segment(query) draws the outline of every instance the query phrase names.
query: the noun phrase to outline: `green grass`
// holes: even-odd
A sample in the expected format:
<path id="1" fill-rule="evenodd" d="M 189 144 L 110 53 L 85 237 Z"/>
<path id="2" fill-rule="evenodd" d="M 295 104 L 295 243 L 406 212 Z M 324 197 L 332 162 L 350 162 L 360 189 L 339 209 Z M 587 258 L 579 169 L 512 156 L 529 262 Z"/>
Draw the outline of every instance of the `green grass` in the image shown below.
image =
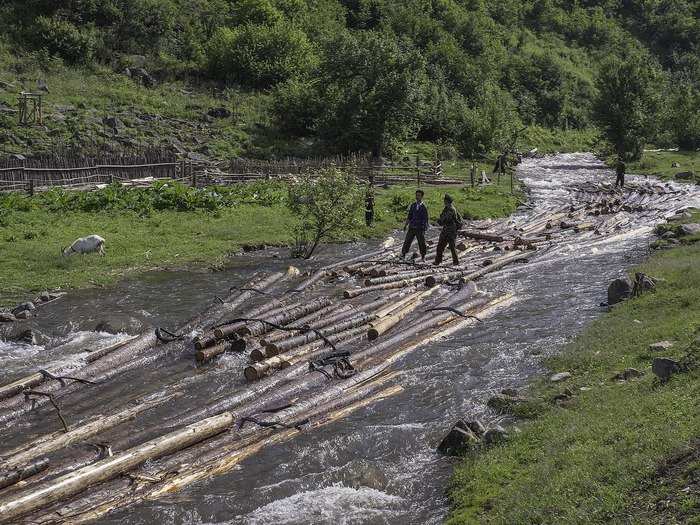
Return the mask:
<path id="1" fill-rule="evenodd" d="M 570 371 L 573 377 L 564 384 L 552 384 L 543 379 L 531 386 L 528 395 L 545 402 L 543 412 L 534 420 L 524 423 L 509 443 L 465 459 L 455 469 L 452 488 L 453 510 L 448 522 L 452 525 L 485 523 L 520 524 L 650 523 L 640 502 L 639 488 L 644 486 L 643 499 L 657 500 L 665 489 L 652 482 L 658 464 L 700 435 L 700 370 L 675 376 L 664 386 L 651 374 L 649 344 L 662 340 L 675 340 L 675 346 L 661 356 L 680 358 L 700 327 L 700 243 L 689 243 L 678 248 L 657 253 L 639 269 L 650 275 L 665 279 L 654 292 L 624 303 L 596 321 L 558 356 L 548 360 L 546 364 L 552 371 Z M 611 380 L 614 373 L 632 366 L 646 373 L 642 378 L 621 383 Z M 678 524 L 694 514 L 697 523 L 700 501 L 683 501 L 679 505 Z M 573 397 L 563 405 L 554 404 L 550 399 L 568 387 L 574 391 Z"/>
<path id="2" fill-rule="evenodd" d="M 684 172 L 691 171 L 695 173 L 696 180 L 700 180 L 700 152 L 695 151 L 681 151 L 675 152 L 663 151 L 661 152 L 645 152 L 641 160 L 628 165 L 627 172 L 634 174 L 643 174 L 656 176 L 663 179 L 673 179 L 674 175 L 680 172 Z M 673 163 L 678 163 L 680 167 L 673 167 Z"/>
<path id="3" fill-rule="evenodd" d="M 191 266 L 221 267 L 229 256 L 244 244 L 259 244 L 278 245 L 291 243 L 295 219 L 283 204 L 277 203 L 269 206 L 242 204 L 213 211 L 154 211 L 144 217 L 130 211 L 72 212 L 54 212 L 36 207 L 27 211 L 6 211 L 0 221 L 0 304 L 22 299 L 29 291 L 102 285 L 115 281 L 127 274 L 155 268 L 177 268 Z M 434 221 L 441 211 L 444 192 L 451 193 L 459 210 L 467 216 L 481 218 L 503 216 L 513 212 L 518 203 L 518 195 L 511 195 L 505 182 L 501 185 L 474 189 L 458 187 L 424 187 L 431 217 Z M 413 199 L 415 188 L 408 186 L 395 186 L 385 190 L 378 190 L 375 205 L 377 223 L 371 228 L 363 226 L 336 236 L 335 241 L 381 236 L 402 225 L 406 208 Z M 79 237 L 95 233 L 106 238 L 107 256 L 88 255 L 63 258 L 59 256 L 60 249 Z"/>
<path id="4" fill-rule="evenodd" d="M 572 129 L 568 130 L 558 129 L 551 129 L 538 126 L 529 126 L 518 140 L 518 148 L 522 151 L 527 151 L 537 147 L 538 152 L 547 154 L 569 152 L 583 152 L 594 151 L 598 149 L 600 138 L 598 132 L 594 129 L 586 129 L 582 130 Z"/>

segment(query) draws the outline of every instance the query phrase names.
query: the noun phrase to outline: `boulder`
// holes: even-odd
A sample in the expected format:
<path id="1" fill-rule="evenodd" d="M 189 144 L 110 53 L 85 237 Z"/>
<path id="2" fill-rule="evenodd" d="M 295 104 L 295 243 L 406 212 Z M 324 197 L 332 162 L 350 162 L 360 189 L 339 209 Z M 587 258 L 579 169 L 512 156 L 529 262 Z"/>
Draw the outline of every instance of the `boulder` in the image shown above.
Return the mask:
<path id="1" fill-rule="evenodd" d="M 608 305 L 612 305 L 617 304 L 631 297 L 633 292 L 634 285 L 631 279 L 626 275 L 622 277 L 614 280 L 610 284 L 607 291 L 608 301 Z"/>
<path id="2" fill-rule="evenodd" d="M 529 402 L 529 399 L 521 396 L 511 396 L 502 394 L 498 394 L 488 399 L 487 405 L 494 410 L 499 412 L 512 413 L 516 406 L 524 404 Z"/>
<path id="3" fill-rule="evenodd" d="M 483 439 L 484 443 L 488 445 L 492 445 L 504 442 L 509 439 L 509 435 L 507 431 L 500 426 L 496 425 L 496 426 L 487 430 L 484 434 Z"/>
<path id="4" fill-rule="evenodd" d="M 301 272 L 297 267 L 293 266 L 289 266 L 285 274 L 289 277 L 296 277 L 302 274 L 301 273 Z"/>
<path id="5" fill-rule="evenodd" d="M 616 374 L 612 378 L 612 380 L 622 381 L 626 381 L 630 379 L 643 377 L 644 373 L 634 368 L 628 368 Z"/>
<path id="6" fill-rule="evenodd" d="M 4 323 L 15 322 L 17 319 L 14 315 L 8 312 L 0 312 L 0 323 Z"/>
<path id="7" fill-rule="evenodd" d="M 559 382 L 564 381 L 572 377 L 571 373 L 567 372 L 560 372 L 552 375 L 549 379 L 552 382 Z"/>
<path id="8" fill-rule="evenodd" d="M 231 111 L 223 107 L 218 107 L 216 108 L 210 108 L 207 113 L 207 115 L 213 118 L 223 119 L 224 118 L 229 118 L 231 115 Z"/>
<path id="9" fill-rule="evenodd" d="M 485 433 L 486 429 L 482 422 L 478 420 L 472 421 L 466 421 L 465 424 L 477 437 L 481 438 Z"/>
<path id="10" fill-rule="evenodd" d="M 15 342 L 35 346 L 39 344 L 39 339 L 35 333 L 31 329 L 27 329 L 20 332 L 11 339 Z"/>
<path id="11" fill-rule="evenodd" d="M 33 315 L 31 311 L 27 310 L 23 310 L 21 311 L 16 313 L 15 315 L 16 319 L 20 320 L 24 320 L 29 319 Z"/>
<path id="12" fill-rule="evenodd" d="M 30 312 L 36 309 L 36 306 L 31 302 L 25 302 L 15 307 L 11 312 L 13 315 L 18 316 L 18 314 L 25 311 L 29 311 Z"/>
<path id="13" fill-rule="evenodd" d="M 661 235 L 661 238 L 664 239 L 669 239 L 677 237 L 675 232 L 670 230 L 671 231 L 667 231 Z"/>
<path id="14" fill-rule="evenodd" d="M 153 87 L 157 84 L 155 78 L 150 75 L 143 67 L 139 67 L 135 68 L 131 68 L 130 71 L 132 79 L 140 81 L 143 86 L 148 87 Z"/>
<path id="15" fill-rule="evenodd" d="M 649 345 L 649 351 L 653 352 L 657 352 L 669 350 L 671 348 L 672 348 L 674 343 L 670 341 L 658 341 L 660 342 L 653 343 Z"/>
<path id="16" fill-rule="evenodd" d="M 472 449 L 479 443 L 479 439 L 471 430 L 463 420 L 458 420 L 453 426 L 449 432 L 442 440 L 436 450 L 443 455 L 454 456 L 460 455 Z"/>
<path id="17" fill-rule="evenodd" d="M 686 172 L 680 172 L 675 174 L 673 178 L 680 180 L 693 180 L 694 178 L 694 172 L 692 171 L 688 171 Z"/>
<path id="18" fill-rule="evenodd" d="M 123 127 L 123 123 L 118 117 L 114 116 L 107 116 L 102 118 L 102 123 L 105 127 L 110 129 L 116 133 L 119 128 Z"/>
<path id="19" fill-rule="evenodd" d="M 668 381 L 673 374 L 680 372 L 680 363 L 670 358 L 659 357 L 653 359 L 652 366 L 652 371 L 660 380 L 662 382 Z"/>
<path id="20" fill-rule="evenodd" d="M 688 223 L 686 224 L 682 224 L 679 228 L 679 233 L 684 236 L 687 235 L 695 235 L 700 234 L 700 223 Z"/>

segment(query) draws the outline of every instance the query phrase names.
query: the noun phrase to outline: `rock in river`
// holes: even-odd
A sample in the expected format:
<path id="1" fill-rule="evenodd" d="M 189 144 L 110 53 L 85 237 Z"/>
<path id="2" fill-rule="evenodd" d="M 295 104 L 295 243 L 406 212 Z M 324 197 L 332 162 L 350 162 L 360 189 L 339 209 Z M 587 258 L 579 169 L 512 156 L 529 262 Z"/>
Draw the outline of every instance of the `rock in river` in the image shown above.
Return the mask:
<path id="1" fill-rule="evenodd" d="M 608 299 L 608 305 L 614 305 L 631 297 L 632 295 L 634 285 L 632 280 L 627 276 L 626 276 L 613 280 L 609 286 L 607 291 Z"/>
<path id="2" fill-rule="evenodd" d="M 453 426 L 449 433 L 445 436 L 437 448 L 438 452 L 445 455 L 456 456 L 461 454 L 469 450 L 479 443 L 479 439 L 463 420 L 458 420 Z"/>

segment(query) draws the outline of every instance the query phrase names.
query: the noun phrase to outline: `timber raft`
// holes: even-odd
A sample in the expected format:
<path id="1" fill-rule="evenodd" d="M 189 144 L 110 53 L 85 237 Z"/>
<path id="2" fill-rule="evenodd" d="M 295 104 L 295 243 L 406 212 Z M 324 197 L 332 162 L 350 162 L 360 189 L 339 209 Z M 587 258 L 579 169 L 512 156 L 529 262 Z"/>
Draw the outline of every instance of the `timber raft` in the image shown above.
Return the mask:
<path id="1" fill-rule="evenodd" d="M 400 358 L 433 341 L 488 320 L 516 297 L 479 292 L 478 281 L 493 272 L 507 271 L 510 265 L 536 264 L 538 257 L 573 244 L 605 242 L 625 233 L 639 216 L 661 221 L 686 207 L 683 190 L 660 183 L 631 184 L 621 192 L 601 183 L 571 186 L 564 200 L 547 208 L 501 220 L 468 223 L 460 233 L 461 265 L 436 267 L 399 261 L 397 249 L 382 249 L 328 265 L 300 278 L 280 272 L 256 275 L 243 287 L 233 289 L 175 330 L 149 329 L 131 339 L 86 354 L 82 362 L 39 371 L 0 387 L 0 421 L 10 433 L 13 428 L 33 438 L 11 449 L 0 448 L 0 523 L 84 523 L 145 500 L 157 499 L 203 479 L 226 473 L 265 447 L 271 447 L 341 419 L 358 409 L 401 392 Z M 135 399 L 126 396 L 111 405 L 108 413 L 92 400 L 95 390 L 118 383 L 125 374 L 156 373 L 165 363 L 196 364 L 196 373 L 173 375 L 171 382 Z M 190 393 L 203 389 L 216 371 L 216 361 L 227 355 L 247 356 L 233 387 L 195 408 L 185 403 Z M 81 418 L 74 407 L 89 415 Z M 59 431 L 40 431 L 50 426 Z"/>

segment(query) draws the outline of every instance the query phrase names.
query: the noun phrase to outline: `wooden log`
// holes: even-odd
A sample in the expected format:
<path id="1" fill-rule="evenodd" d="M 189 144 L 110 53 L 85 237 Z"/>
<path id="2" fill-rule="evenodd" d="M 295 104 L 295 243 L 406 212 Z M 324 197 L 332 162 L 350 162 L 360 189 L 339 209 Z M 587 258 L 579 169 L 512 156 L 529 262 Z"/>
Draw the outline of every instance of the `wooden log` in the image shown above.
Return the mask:
<path id="1" fill-rule="evenodd" d="M 353 307 L 347 304 L 341 304 L 339 305 L 332 305 L 300 319 L 295 322 L 295 324 L 315 329 L 326 327 L 353 314 L 354 310 Z M 290 332 L 282 331 L 278 331 L 270 334 L 266 334 L 260 341 L 261 346 L 266 346 L 269 344 L 294 337 Z"/>
<path id="2" fill-rule="evenodd" d="M 398 308 L 392 311 L 378 320 L 372 321 L 367 334 L 368 340 L 373 341 L 391 329 L 422 304 L 423 300 L 433 294 L 438 288 L 432 288 L 412 295 Z"/>
<path id="3" fill-rule="evenodd" d="M 461 236 L 474 239 L 483 240 L 494 242 L 503 242 L 504 238 L 503 236 L 487 232 L 480 231 L 474 230 L 460 230 L 459 233 Z"/>
<path id="4" fill-rule="evenodd" d="M 281 326 L 292 322 L 311 313 L 319 310 L 331 304 L 332 300 L 324 296 L 316 299 L 286 310 L 279 314 L 272 316 L 265 316 L 266 323 L 258 322 L 248 322 L 237 331 L 239 335 L 246 336 L 258 336 L 274 330 L 268 323 Z"/>
<path id="5" fill-rule="evenodd" d="M 525 260 L 529 255 L 519 251 L 514 251 L 507 255 L 495 260 L 490 264 L 479 270 L 473 271 L 463 271 L 451 272 L 443 274 L 428 276 L 425 280 L 426 286 L 434 286 L 437 284 L 447 282 L 455 278 L 459 278 L 463 281 L 471 281 L 496 270 L 508 264 L 521 260 Z"/>
<path id="6" fill-rule="evenodd" d="M 9 472 L 6 471 L 0 475 L 0 489 L 8 487 L 26 479 L 48 468 L 50 462 L 48 458 L 43 458 L 27 464 L 19 468 L 17 468 Z"/>
<path id="7" fill-rule="evenodd" d="M 242 321 L 234 323 L 229 323 L 216 327 L 213 331 L 213 336 L 215 341 L 219 341 L 231 337 L 238 337 L 238 331 L 246 325 L 246 321 Z M 258 308 L 245 315 L 250 318 L 255 318 L 271 316 L 275 316 L 288 310 L 293 305 L 285 304 L 269 310 L 263 310 L 261 313 Z"/>
<path id="8" fill-rule="evenodd" d="M 419 282 L 423 281 L 423 277 L 419 276 L 417 277 L 409 278 L 394 282 L 372 286 L 354 289 L 346 289 L 343 293 L 344 298 L 348 299 L 372 292 L 379 291 L 402 288 L 414 285 Z"/>
<path id="9" fill-rule="evenodd" d="M 321 339 L 321 334 L 326 337 L 369 323 L 377 317 L 368 313 L 362 313 L 331 326 L 315 331 L 310 331 L 292 338 L 266 345 L 265 357 L 271 357 L 287 350 Z M 251 358 L 255 360 L 252 354 Z"/>
<path id="10" fill-rule="evenodd" d="M 216 357 L 225 353 L 232 350 L 233 342 L 226 341 L 211 347 L 201 349 L 196 352 L 196 358 L 197 362 L 201 364 L 206 363 L 212 360 Z"/>
<path id="11" fill-rule="evenodd" d="M 66 432 L 59 432 L 48 434 L 30 443 L 13 450 L 5 452 L 0 459 L 3 468 L 14 469 L 30 463 L 41 457 L 49 455 L 54 452 L 86 440 L 105 431 L 132 420 L 149 410 L 180 397 L 183 393 L 173 393 L 163 396 L 150 396 L 129 404 L 132 405 L 114 414 L 99 416 Z"/>
<path id="12" fill-rule="evenodd" d="M 145 462 L 182 449 L 227 430 L 234 424 L 234 416 L 229 413 L 224 413 L 184 427 L 184 428 L 149 441 L 143 444 L 70 473 L 64 475 L 41 486 L 22 493 L 0 503 L 0 521 L 7 523 L 21 516 L 54 502 L 74 495 L 97 483 L 114 478 Z"/>

